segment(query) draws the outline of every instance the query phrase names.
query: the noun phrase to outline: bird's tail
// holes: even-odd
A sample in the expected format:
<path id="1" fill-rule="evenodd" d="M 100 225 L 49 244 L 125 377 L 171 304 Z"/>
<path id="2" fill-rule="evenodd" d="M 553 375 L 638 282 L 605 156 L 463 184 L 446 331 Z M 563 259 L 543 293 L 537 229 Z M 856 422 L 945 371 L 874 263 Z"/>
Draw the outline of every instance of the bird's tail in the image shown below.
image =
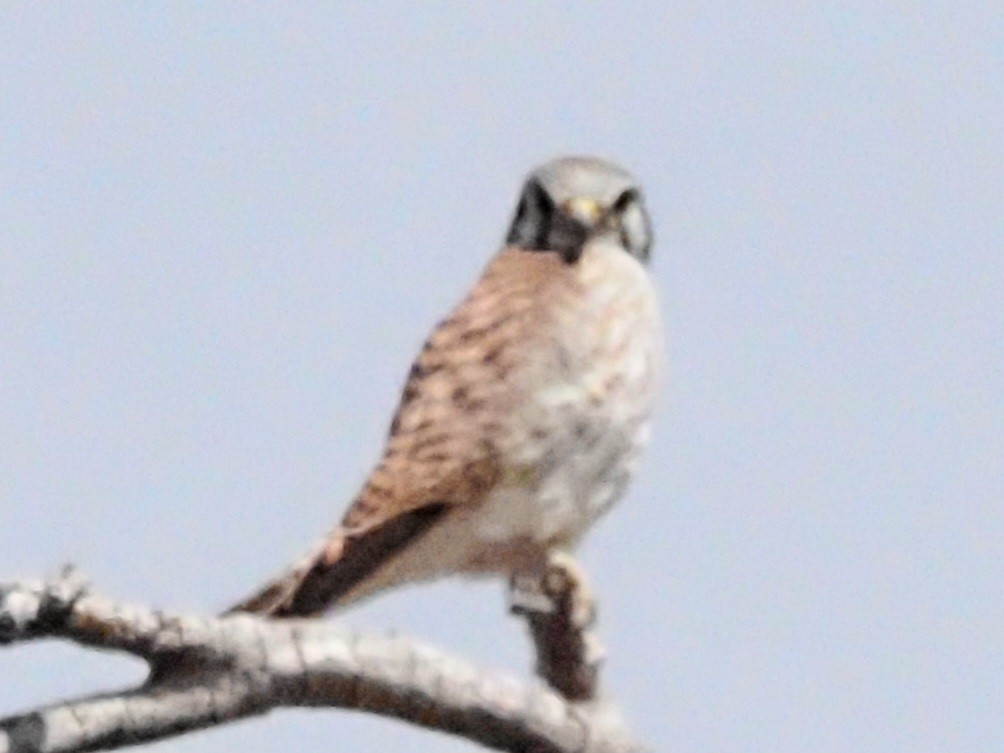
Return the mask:
<path id="1" fill-rule="evenodd" d="M 416 510 L 412 510 L 366 528 L 338 528 L 317 548 L 293 566 L 223 613 L 247 612 L 276 617 L 296 617 L 316 615 L 332 607 L 341 606 L 401 581 L 415 578 L 398 574 L 389 564 L 411 543 L 424 534 L 446 509 L 445 504 L 432 504 Z"/>
<path id="2" fill-rule="evenodd" d="M 296 613 L 290 610 L 297 592 L 307 575 L 314 570 L 323 552 L 313 551 L 301 560 L 261 586 L 238 603 L 227 609 L 223 614 L 227 615 L 237 613 L 252 613 L 275 617 L 280 616 L 306 616 L 323 611 L 327 604 L 319 604 L 311 611 L 302 609 Z"/>

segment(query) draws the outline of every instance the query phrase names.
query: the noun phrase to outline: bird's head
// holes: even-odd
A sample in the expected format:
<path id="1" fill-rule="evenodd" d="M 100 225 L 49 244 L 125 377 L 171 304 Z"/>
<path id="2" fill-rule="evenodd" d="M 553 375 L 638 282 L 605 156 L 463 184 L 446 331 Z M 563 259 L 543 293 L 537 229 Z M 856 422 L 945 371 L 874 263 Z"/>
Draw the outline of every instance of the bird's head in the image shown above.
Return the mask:
<path id="1" fill-rule="evenodd" d="M 638 186 L 630 174 L 618 166 L 594 157 L 565 157 L 548 162 L 535 170 L 527 177 L 517 209 L 507 237 L 507 243 L 527 249 L 559 252 L 568 263 L 577 262 L 586 243 L 599 238 L 615 243 L 641 262 L 647 262 L 652 242 L 651 227 Z"/>

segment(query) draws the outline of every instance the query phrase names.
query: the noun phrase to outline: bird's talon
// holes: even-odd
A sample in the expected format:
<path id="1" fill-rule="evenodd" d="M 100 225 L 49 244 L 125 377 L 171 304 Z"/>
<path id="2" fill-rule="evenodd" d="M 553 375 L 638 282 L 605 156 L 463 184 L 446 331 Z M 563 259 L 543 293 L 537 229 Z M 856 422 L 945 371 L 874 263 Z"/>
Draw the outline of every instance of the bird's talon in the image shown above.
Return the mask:
<path id="1" fill-rule="evenodd" d="M 551 553 L 548 558 L 548 565 L 543 584 L 544 591 L 556 605 L 560 605 L 567 614 L 572 625 L 578 629 L 583 630 L 594 624 L 597 616 L 596 602 L 584 570 L 580 564 L 567 553 L 559 550 Z"/>

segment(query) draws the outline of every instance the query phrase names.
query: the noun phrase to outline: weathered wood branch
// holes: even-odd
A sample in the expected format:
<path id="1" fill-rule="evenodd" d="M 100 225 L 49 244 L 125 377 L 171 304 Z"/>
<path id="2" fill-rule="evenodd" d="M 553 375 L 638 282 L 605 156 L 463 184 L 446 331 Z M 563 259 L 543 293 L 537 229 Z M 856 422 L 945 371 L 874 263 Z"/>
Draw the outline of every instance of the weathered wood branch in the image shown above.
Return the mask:
<path id="1" fill-rule="evenodd" d="M 119 692 L 85 697 L 0 719 L 0 753 L 48 753 L 100 750 L 161 739 L 286 707 L 334 707 L 364 710 L 455 734 L 500 750 L 617 753 L 637 750 L 612 706 L 602 700 L 574 703 L 540 684 L 521 684 L 406 638 L 361 635 L 324 620 L 270 621 L 247 615 L 212 618 L 170 615 L 142 607 L 121 605 L 87 591 L 76 576 L 68 574 L 48 584 L 0 584 L 0 643 L 11 644 L 46 638 L 65 639 L 87 647 L 122 651 L 143 659 L 157 669 L 157 680 Z"/>

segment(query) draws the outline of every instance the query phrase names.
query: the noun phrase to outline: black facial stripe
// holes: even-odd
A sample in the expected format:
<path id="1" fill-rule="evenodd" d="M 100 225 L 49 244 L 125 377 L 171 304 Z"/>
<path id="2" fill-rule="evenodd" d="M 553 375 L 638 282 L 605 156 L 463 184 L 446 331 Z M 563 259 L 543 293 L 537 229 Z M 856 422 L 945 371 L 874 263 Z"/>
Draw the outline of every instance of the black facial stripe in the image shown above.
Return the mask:
<path id="1" fill-rule="evenodd" d="M 561 253 L 562 258 L 565 263 L 570 265 L 576 263 L 581 256 L 584 248 L 583 244 L 578 244 L 565 249 Z"/>
<path id="2" fill-rule="evenodd" d="M 534 181 L 530 185 L 527 192 L 531 193 L 537 209 L 538 231 L 533 244 L 538 248 L 546 248 L 554 213 L 555 205 L 546 191 L 538 182 Z"/>
<path id="3" fill-rule="evenodd" d="M 534 247 L 538 249 L 546 249 L 547 245 L 547 241 L 549 234 L 549 224 L 541 223 L 539 227 L 538 232 L 534 240 Z"/>
<path id="4" fill-rule="evenodd" d="M 528 203 L 524 195 L 520 200 L 517 209 L 515 217 L 514 222 L 517 223 L 521 222 L 525 217 L 527 212 Z"/>
<path id="5" fill-rule="evenodd" d="M 639 192 L 635 189 L 631 188 L 624 191 L 618 198 L 611 207 L 611 211 L 616 214 L 620 214 L 627 209 L 629 205 L 639 200 Z"/>
<path id="6" fill-rule="evenodd" d="M 530 185 L 530 190 L 533 196 L 540 214 L 544 216 L 548 216 L 552 214 L 554 210 L 554 202 L 540 183 L 535 181 Z"/>

